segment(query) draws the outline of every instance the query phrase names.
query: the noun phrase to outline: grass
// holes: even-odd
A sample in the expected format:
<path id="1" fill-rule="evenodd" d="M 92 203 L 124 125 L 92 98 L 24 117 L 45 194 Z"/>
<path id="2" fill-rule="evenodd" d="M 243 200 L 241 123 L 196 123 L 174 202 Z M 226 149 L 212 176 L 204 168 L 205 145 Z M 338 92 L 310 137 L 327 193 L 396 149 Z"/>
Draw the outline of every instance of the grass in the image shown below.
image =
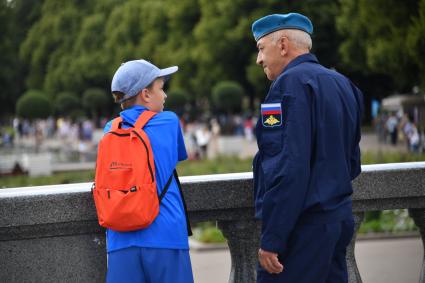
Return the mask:
<path id="1" fill-rule="evenodd" d="M 193 238 L 198 241 L 200 242 L 207 243 L 221 243 L 226 242 L 226 238 L 223 235 L 220 229 L 218 229 L 215 222 L 201 222 L 203 223 L 199 223 L 192 229 L 193 231 Z"/>
<path id="2" fill-rule="evenodd" d="M 403 152 L 385 152 L 379 151 L 377 152 L 362 152 L 361 158 L 363 165 L 370 164 L 396 163 L 403 162 L 425 161 L 425 154 L 423 153 L 419 154 Z"/>
<path id="3" fill-rule="evenodd" d="M 192 160 L 181 162 L 177 167 L 180 176 L 184 176 L 201 175 L 210 174 L 233 173 L 245 172 L 252 171 L 252 158 L 242 159 L 235 157 L 224 157 L 222 156 L 215 159 L 209 160 Z"/>
<path id="4" fill-rule="evenodd" d="M 211 160 L 189 160 L 180 163 L 177 168 L 180 176 L 186 176 L 210 174 L 246 172 L 251 170 L 252 159 L 240 159 L 236 157 L 221 157 Z M 2 176 L 0 179 L 0 188 L 6 188 L 32 186 L 62 184 L 86 182 L 92 182 L 94 178 L 94 170 L 90 170 L 88 171 L 79 171 L 59 173 L 50 176 L 30 177 L 25 175 L 11 176 Z"/>
<path id="5" fill-rule="evenodd" d="M 359 229 L 359 234 L 378 233 L 393 233 L 410 231 L 414 231 L 418 230 L 412 218 L 409 217 L 407 209 L 398 209 L 394 210 L 390 210 L 378 211 L 366 212 L 364 221 L 361 225 Z"/>
<path id="6" fill-rule="evenodd" d="M 55 185 L 58 184 L 67 184 L 93 181 L 94 177 L 94 170 L 87 171 L 78 171 L 58 173 L 54 174 L 51 176 L 46 176 L 30 177 L 26 175 L 8 176 L 2 176 L 0 179 L 0 188 L 24 187 L 29 186 Z"/>

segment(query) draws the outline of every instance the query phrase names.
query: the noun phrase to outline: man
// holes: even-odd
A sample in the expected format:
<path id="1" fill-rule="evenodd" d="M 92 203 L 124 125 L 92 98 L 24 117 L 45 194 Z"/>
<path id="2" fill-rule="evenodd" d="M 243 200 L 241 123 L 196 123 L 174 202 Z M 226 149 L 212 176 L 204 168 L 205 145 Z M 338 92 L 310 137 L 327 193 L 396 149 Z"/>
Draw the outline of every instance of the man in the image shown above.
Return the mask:
<path id="1" fill-rule="evenodd" d="M 251 28 L 258 47 L 257 64 L 262 66 L 267 77 L 273 83 L 261 107 L 261 116 L 255 128 L 259 149 L 253 161 L 256 217 L 262 220 L 262 227 L 257 278 L 258 282 L 348 282 L 348 277 L 345 259 L 346 249 L 354 232 L 351 195 L 352 191 L 351 181 L 360 174 L 360 151 L 359 147 L 362 104 L 362 94 L 345 76 L 321 66 L 313 54 L 309 53 L 312 46 L 311 35 L 313 31 L 312 22 L 306 17 L 297 13 L 269 15 L 254 22 Z"/>

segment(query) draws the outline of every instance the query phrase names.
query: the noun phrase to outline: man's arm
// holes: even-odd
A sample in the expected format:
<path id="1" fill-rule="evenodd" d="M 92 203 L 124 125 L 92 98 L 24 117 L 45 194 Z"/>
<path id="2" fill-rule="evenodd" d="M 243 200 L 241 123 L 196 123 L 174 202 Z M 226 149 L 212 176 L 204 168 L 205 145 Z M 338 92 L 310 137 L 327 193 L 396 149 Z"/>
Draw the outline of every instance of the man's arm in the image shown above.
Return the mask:
<path id="1" fill-rule="evenodd" d="M 356 100 L 356 109 L 358 109 L 358 116 L 356 134 L 353 146 L 353 150 L 351 156 L 351 180 L 354 180 L 361 172 L 361 160 L 360 149 L 359 145 L 361 138 L 361 129 L 362 119 L 364 111 L 363 96 L 362 92 L 350 81 L 354 97 Z"/>
<path id="2" fill-rule="evenodd" d="M 281 127 L 283 143 L 281 150 L 273 155 L 262 154 L 261 166 L 264 172 L 266 192 L 263 199 L 262 222 L 261 249 L 265 251 L 280 253 L 284 252 L 287 248 L 287 242 L 290 234 L 302 210 L 309 183 L 310 175 L 310 165 L 312 141 L 311 120 L 311 100 L 309 89 L 305 86 L 298 82 L 290 88 L 290 93 L 284 95 L 282 106 L 283 111 L 287 111 L 285 118 Z"/>

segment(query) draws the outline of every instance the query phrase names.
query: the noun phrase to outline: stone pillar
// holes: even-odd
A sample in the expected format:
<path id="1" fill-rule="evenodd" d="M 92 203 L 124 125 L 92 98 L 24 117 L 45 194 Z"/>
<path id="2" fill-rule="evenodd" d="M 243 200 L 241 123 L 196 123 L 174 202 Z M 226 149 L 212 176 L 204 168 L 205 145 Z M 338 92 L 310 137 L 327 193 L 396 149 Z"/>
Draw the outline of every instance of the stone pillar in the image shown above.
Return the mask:
<path id="1" fill-rule="evenodd" d="M 347 253 L 346 257 L 349 280 L 347 281 L 350 283 L 360 283 L 362 282 L 360 274 L 357 265 L 354 252 L 355 250 L 355 244 L 357 233 L 363 220 L 364 220 L 364 212 L 354 212 L 353 215 L 355 223 L 355 234 L 354 234 L 351 242 L 347 248 Z"/>
<path id="2" fill-rule="evenodd" d="M 422 268 L 420 278 L 420 283 L 425 283 L 425 209 L 409 209 L 409 214 L 413 219 L 420 232 L 422 240 L 424 252 L 424 256 L 422 264 Z"/>
<path id="3" fill-rule="evenodd" d="M 257 254 L 258 252 L 261 226 L 259 221 L 251 220 L 241 220 L 237 221 L 219 221 L 218 225 L 227 239 L 231 255 L 231 269 L 229 283 L 254 283 L 256 280 L 256 267 L 258 260 Z"/>

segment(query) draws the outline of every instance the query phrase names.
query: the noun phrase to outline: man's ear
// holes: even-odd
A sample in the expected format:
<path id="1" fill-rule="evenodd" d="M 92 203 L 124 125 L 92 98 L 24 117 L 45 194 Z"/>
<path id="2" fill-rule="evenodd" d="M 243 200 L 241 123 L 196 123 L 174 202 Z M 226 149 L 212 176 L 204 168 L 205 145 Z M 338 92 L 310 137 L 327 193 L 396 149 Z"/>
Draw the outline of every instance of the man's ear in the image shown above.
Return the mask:
<path id="1" fill-rule="evenodd" d="M 279 40 L 278 43 L 278 47 L 279 45 L 280 52 L 282 56 L 286 55 L 289 51 L 289 41 L 287 37 L 286 36 L 282 36 Z"/>

